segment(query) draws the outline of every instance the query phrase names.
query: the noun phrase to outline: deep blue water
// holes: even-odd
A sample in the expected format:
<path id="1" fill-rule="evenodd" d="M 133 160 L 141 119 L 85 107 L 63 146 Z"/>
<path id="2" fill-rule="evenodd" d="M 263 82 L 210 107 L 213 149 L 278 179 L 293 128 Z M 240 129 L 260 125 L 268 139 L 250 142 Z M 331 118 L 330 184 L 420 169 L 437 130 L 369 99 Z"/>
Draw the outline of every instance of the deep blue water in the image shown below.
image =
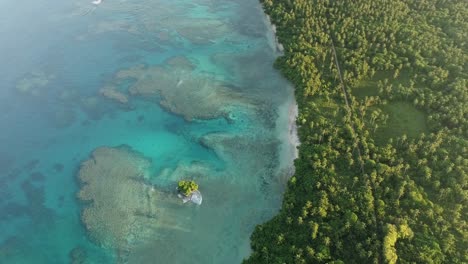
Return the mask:
<path id="1" fill-rule="evenodd" d="M 277 53 L 259 3 L 252 0 L 190 0 L 164 1 L 104 0 L 99 6 L 84 0 L 62 1 L 28 0 L 0 2 L 0 225 L 0 263 L 238 263 L 249 254 L 249 237 L 255 226 L 273 216 L 279 208 L 286 179 L 292 164 L 293 149 L 289 139 L 289 111 L 293 103 L 293 91 L 272 67 Z M 96 188 L 91 201 L 84 201 L 79 193 L 87 188 L 79 176 L 84 170 L 82 164 L 87 160 L 100 160 L 92 154 L 99 146 L 123 156 L 118 162 L 96 163 L 99 168 L 91 171 L 89 177 L 103 180 Z M 180 179 L 196 179 L 204 198 L 203 205 L 183 204 L 174 192 L 174 187 Z M 148 161 L 149 167 L 139 168 L 141 178 L 134 185 L 133 176 L 124 174 L 136 166 L 132 159 Z M 130 219 L 118 217 L 118 212 L 135 212 Z M 142 198 L 149 202 L 144 209 L 140 209 Z M 83 212 L 88 209 L 94 209 L 92 216 Z M 89 223 L 99 223 L 99 227 L 93 229 Z"/>

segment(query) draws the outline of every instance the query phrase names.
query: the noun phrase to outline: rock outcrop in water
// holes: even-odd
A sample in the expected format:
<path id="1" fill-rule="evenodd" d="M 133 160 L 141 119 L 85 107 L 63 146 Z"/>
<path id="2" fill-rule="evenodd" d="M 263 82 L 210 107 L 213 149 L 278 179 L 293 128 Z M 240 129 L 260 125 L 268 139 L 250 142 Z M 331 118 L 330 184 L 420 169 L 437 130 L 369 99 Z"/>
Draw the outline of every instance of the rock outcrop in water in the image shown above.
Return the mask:
<path id="1" fill-rule="evenodd" d="M 184 203 L 191 202 L 198 205 L 201 205 L 202 201 L 202 196 L 200 192 L 201 191 L 195 190 L 188 195 L 180 194 L 179 192 L 179 198 L 181 198 Z"/>
<path id="2" fill-rule="evenodd" d="M 178 197 L 182 199 L 183 203 L 192 202 L 198 205 L 201 205 L 202 201 L 202 196 L 199 190 L 198 189 L 198 184 L 196 184 L 194 180 L 190 181 L 182 180 L 178 182 L 177 192 L 178 190 Z"/>

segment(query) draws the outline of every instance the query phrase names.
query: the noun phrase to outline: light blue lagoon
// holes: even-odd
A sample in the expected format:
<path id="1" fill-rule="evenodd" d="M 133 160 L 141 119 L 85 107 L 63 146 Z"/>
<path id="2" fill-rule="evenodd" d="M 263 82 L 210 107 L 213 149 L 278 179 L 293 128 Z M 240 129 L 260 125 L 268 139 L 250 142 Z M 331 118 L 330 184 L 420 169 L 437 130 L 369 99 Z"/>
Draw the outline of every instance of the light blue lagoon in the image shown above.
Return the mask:
<path id="1" fill-rule="evenodd" d="M 279 209 L 285 184 L 292 170 L 295 147 L 291 135 L 291 118 L 294 107 L 293 90 L 272 66 L 278 54 L 273 34 L 258 2 L 251 0 L 140 0 L 104 0 L 97 6 L 89 0 L 55 1 L 29 1 L 19 0 L 0 3 L 0 191 L 0 263 L 240 263 L 250 252 L 249 238 L 255 226 L 272 217 Z M 204 201 L 200 206 L 182 202 L 175 191 L 178 180 L 193 179 L 199 184 Z"/>

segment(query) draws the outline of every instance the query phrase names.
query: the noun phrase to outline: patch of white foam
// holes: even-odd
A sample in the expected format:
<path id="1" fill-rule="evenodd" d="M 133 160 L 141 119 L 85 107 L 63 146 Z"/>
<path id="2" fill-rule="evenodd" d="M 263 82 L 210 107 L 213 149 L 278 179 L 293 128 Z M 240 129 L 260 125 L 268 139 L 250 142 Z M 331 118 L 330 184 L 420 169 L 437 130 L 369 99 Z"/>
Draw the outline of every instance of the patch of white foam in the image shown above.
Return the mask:
<path id="1" fill-rule="evenodd" d="M 282 55 L 284 51 L 284 47 L 283 46 L 279 41 L 276 35 L 276 25 L 273 24 L 269 16 L 265 14 L 264 17 L 263 21 L 267 29 L 266 35 L 268 40 L 268 43 L 271 48 L 275 53 L 277 55 Z"/>
<path id="2" fill-rule="evenodd" d="M 195 191 L 193 191 L 190 195 L 186 196 L 182 194 L 180 194 L 179 192 L 178 197 L 182 199 L 183 203 L 185 203 L 189 202 L 189 201 L 198 205 L 201 205 L 203 199 L 201 193 L 197 190 Z"/>
<path id="3" fill-rule="evenodd" d="M 183 85 L 183 80 L 182 79 L 178 81 L 180 82 L 177 83 L 177 87 L 179 87 L 182 83 Z"/>
<path id="4" fill-rule="evenodd" d="M 280 155 L 280 169 L 288 171 L 288 176 L 292 176 L 294 173 L 294 161 L 298 156 L 298 147 L 300 144 L 299 138 L 297 134 L 297 128 L 296 121 L 298 114 L 298 107 L 294 97 L 294 93 L 291 93 L 287 101 L 278 108 L 279 116 L 277 122 L 277 135 L 281 142 Z M 286 131 L 285 127 L 289 127 Z M 289 89 L 293 89 L 290 86 Z"/>
<path id="5" fill-rule="evenodd" d="M 102 2 L 102 0 L 95 0 L 91 2 L 92 4 L 97 5 L 101 4 Z"/>
<path id="6" fill-rule="evenodd" d="M 289 140 L 290 144 L 294 147 L 294 156 L 293 154 L 294 159 L 298 158 L 298 148 L 300 144 L 300 141 L 297 132 L 297 126 L 296 122 L 298 115 L 298 106 L 294 99 L 294 102 L 290 105 L 289 110 Z"/>

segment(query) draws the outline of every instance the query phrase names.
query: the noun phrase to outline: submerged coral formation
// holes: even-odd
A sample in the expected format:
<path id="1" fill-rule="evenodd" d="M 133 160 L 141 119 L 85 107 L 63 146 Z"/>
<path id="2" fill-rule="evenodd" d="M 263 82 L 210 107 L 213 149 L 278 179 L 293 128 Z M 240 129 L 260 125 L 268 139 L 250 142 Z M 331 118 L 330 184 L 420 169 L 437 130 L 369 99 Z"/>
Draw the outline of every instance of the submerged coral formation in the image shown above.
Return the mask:
<path id="1" fill-rule="evenodd" d="M 150 160 L 126 146 L 114 147 L 101 147 L 94 150 L 90 158 L 82 163 L 78 175 L 82 184 L 78 196 L 85 204 L 82 214 L 82 220 L 91 238 L 101 245 L 123 252 L 131 250 L 134 246 L 143 244 L 150 239 L 156 239 L 162 230 L 174 232 L 189 232 L 190 220 L 178 217 L 178 210 L 182 210 L 181 202 L 174 193 L 166 193 L 161 191 L 148 183 L 146 179 L 151 164 Z"/>
<path id="2" fill-rule="evenodd" d="M 233 31 L 231 24 L 221 19 L 214 17 L 187 16 L 187 10 L 198 8 L 190 3 L 182 3 L 180 2 L 176 5 L 171 2 L 157 1 L 122 1 L 114 2 L 108 1 L 105 6 L 100 6 L 101 12 L 110 12 L 114 13 L 125 12 L 129 10 L 140 10 L 140 15 L 132 18 L 136 21 L 117 19 L 111 19 L 99 22 L 88 29 L 88 34 L 79 36 L 78 39 L 86 39 L 87 35 L 100 34 L 108 32 L 125 31 L 134 35 L 141 35 L 142 39 L 147 37 L 148 32 L 156 32 L 159 39 L 166 41 L 173 35 L 182 37 L 195 44 L 209 44 Z M 74 15 L 91 12 L 88 7 L 79 6 L 77 11 Z M 204 5 L 212 4 L 214 8 L 217 4 L 208 2 Z M 154 17 L 162 17 L 165 19 L 154 19 Z M 170 35 L 168 32 L 175 33 Z"/>
<path id="3" fill-rule="evenodd" d="M 178 33 L 182 36 L 190 41 L 195 44 L 207 44 L 212 42 L 216 39 L 220 37 L 225 35 L 230 29 L 227 24 L 220 20 L 200 18 L 193 18 L 181 19 L 177 18 L 177 21 L 173 20 L 169 25 L 174 26 Z"/>
<path id="4" fill-rule="evenodd" d="M 90 119 L 95 120 L 99 120 L 107 111 L 107 110 L 104 103 L 102 102 L 102 98 L 97 96 L 92 96 L 88 97 L 84 97 L 80 98 L 79 103 L 81 109 Z"/>
<path id="5" fill-rule="evenodd" d="M 86 251 L 83 247 L 79 246 L 75 247 L 71 250 L 70 251 L 68 255 L 71 264 L 85 264 L 87 259 L 87 255 Z"/>
<path id="6" fill-rule="evenodd" d="M 46 198 L 45 193 L 45 188 L 40 181 L 44 179 L 27 179 L 22 182 L 21 189 L 24 193 L 26 200 L 26 204 L 23 204 L 16 201 L 12 200 L 11 190 L 7 189 L 5 184 L 2 184 L 2 189 L 0 192 L 0 198 L 2 198 L 0 205 L 0 221 L 10 220 L 11 218 L 26 216 L 30 218 L 36 226 L 42 228 L 52 226 L 54 225 L 56 218 L 56 212 L 45 205 Z M 34 176 L 33 174 L 32 177 L 44 177 L 41 175 Z"/>
<path id="7" fill-rule="evenodd" d="M 128 99 L 126 95 L 116 90 L 115 88 L 111 87 L 105 87 L 99 90 L 101 95 L 107 98 L 123 104 L 124 104 L 128 103 Z"/>
<path id="8" fill-rule="evenodd" d="M 185 179 L 189 175 L 191 179 L 200 180 L 198 179 L 208 178 L 212 176 L 213 172 L 213 168 L 204 163 L 200 162 L 192 162 L 189 164 L 185 164 L 181 162 L 175 169 L 167 168 L 163 169 L 159 175 L 157 175 L 158 181 L 160 185 L 167 187 L 172 186 L 174 182 L 178 182 L 180 180 Z"/>
<path id="9" fill-rule="evenodd" d="M 55 112 L 54 112 L 50 118 L 51 123 L 57 128 L 65 128 L 71 126 L 76 120 L 76 114 L 72 108 L 66 107 L 61 107 Z"/>
<path id="10" fill-rule="evenodd" d="M 252 102 L 237 92 L 225 86 L 220 82 L 211 77 L 197 74 L 184 70 L 171 68 L 169 69 L 158 66 L 147 67 L 143 66 L 137 66 L 131 68 L 119 71 L 116 75 L 117 80 L 133 79 L 134 82 L 129 89 L 130 95 L 138 95 L 150 99 L 159 99 L 159 103 L 168 110 L 176 114 L 182 115 L 186 120 L 199 119 L 209 119 L 219 117 L 227 117 L 231 109 L 236 106 L 241 106 L 245 108 L 253 108 Z"/>
<path id="11" fill-rule="evenodd" d="M 144 182 L 144 176 L 150 165 L 150 161 L 127 147 L 112 148 L 106 147 L 100 147 L 93 152 L 90 159 L 82 163 L 78 176 L 83 185 L 77 196 L 85 203 L 90 203 L 82 210 L 82 220 L 92 238 L 103 245 L 116 248 L 124 248 L 133 240 L 138 240 L 148 235 L 153 224 L 156 212 L 155 207 L 156 193 L 152 187 Z"/>
<path id="12" fill-rule="evenodd" d="M 16 84 L 16 88 L 20 93 L 25 94 L 36 96 L 40 95 L 41 90 L 45 88 L 44 87 L 48 85 L 51 80 L 55 78 L 55 76 L 53 75 L 48 75 L 43 72 L 32 72 L 30 75 L 22 79 Z"/>
<path id="13" fill-rule="evenodd" d="M 170 66 L 174 68 L 183 69 L 189 71 L 190 71 L 194 70 L 196 66 L 188 59 L 186 57 L 182 56 L 175 56 L 166 60 L 165 63 Z"/>
<path id="14" fill-rule="evenodd" d="M 276 175 L 279 164 L 278 150 L 279 146 L 279 141 L 275 138 L 271 138 L 264 136 L 241 136 L 224 133 L 212 133 L 204 136 L 200 139 L 200 143 L 206 147 L 213 149 L 218 156 L 227 163 L 231 170 L 237 170 L 237 173 L 249 173 L 251 177 L 255 177 L 262 182 L 269 182 L 271 177 Z M 241 167 L 237 166 L 242 163 Z"/>

